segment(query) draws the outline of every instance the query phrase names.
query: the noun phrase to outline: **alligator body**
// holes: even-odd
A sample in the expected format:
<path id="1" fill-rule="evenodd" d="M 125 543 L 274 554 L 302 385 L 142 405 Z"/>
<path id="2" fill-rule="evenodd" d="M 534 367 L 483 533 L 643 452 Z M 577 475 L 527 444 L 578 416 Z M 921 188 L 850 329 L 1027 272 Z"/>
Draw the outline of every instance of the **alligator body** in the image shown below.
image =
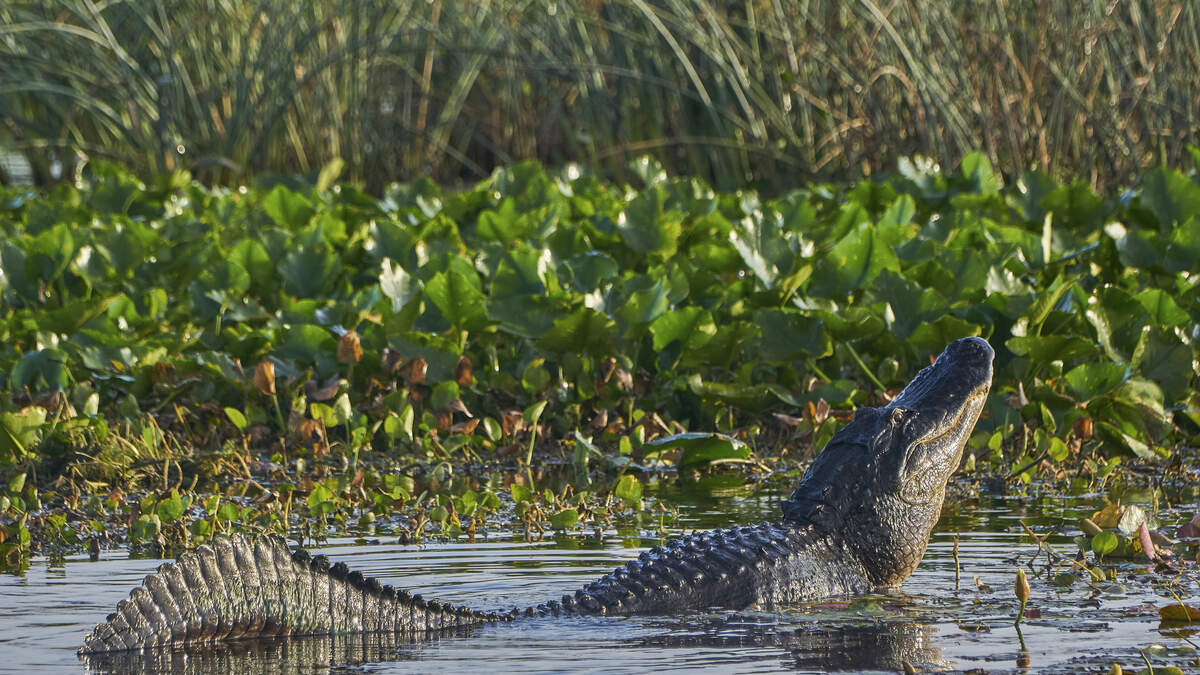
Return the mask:
<path id="1" fill-rule="evenodd" d="M 983 408 L 992 377 L 993 349 L 980 338 L 965 338 L 950 344 L 932 365 L 921 371 L 891 403 L 881 408 L 859 408 L 853 420 L 830 440 L 784 505 L 780 522 L 728 528 L 685 536 L 645 552 L 638 558 L 559 600 L 505 613 L 485 612 L 421 599 L 302 550 L 291 552 L 282 537 L 222 537 L 159 568 L 86 638 L 80 653 L 132 650 L 164 645 L 204 644 L 227 639 L 379 632 L 417 636 L 529 616 L 567 614 L 603 615 L 668 614 L 717 607 L 739 609 L 754 604 L 769 608 L 827 597 L 857 594 L 901 583 L 918 565 L 940 513 L 947 480 L 957 468 L 965 444 Z"/>

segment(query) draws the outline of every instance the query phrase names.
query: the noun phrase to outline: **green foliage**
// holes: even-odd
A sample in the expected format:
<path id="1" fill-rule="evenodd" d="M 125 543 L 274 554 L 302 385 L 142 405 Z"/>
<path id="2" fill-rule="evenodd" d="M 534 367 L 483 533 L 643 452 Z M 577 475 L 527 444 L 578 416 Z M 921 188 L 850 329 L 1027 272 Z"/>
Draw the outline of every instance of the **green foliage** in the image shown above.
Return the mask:
<path id="1" fill-rule="evenodd" d="M 275 530 L 296 509 L 327 525 L 367 516 L 382 519 L 404 503 L 449 528 L 466 528 L 487 497 L 430 503 L 415 486 L 369 477 L 373 465 L 417 461 L 443 486 L 464 462 L 495 457 L 533 468 L 537 450 L 563 450 L 584 490 L 596 471 L 620 470 L 613 496 L 631 508 L 642 502 L 637 468 L 669 465 L 686 472 L 761 462 L 779 447 L 758 445 L 775 412 L 796 416 L 787 444 L 815 453 L 846 419 L 832 411 L 877 402 L 896 390 L 955 337 L 981 334 L 997 348 L 996 380 L 967 465 L 991 464 L 1027 481 L 1043 462 L 1081 461 L 1103 482 L 1122 456 L 1161 458 L 1200 435 L 1195 325 L 1200 318 L 1200 256 L 1190 256 L 1195 222 L 1188 174 L 1159 169 L 1145 186 L 1110 200 L 1032 172 L 1009 187 L 977 156 L 959 172 L 941 172 L 914 160 L 890 180 L 800 189 L 768 201 L 748 192 L 716 193 L 698 179 L 673 179 L 647 159 L 630 167 L 644 185 L 610 184 L 574 167 L 552 175 L 533 163 L 507 168 L 458 194 L 444 194 L 426 180 L 373 199 L 349 185 L 270 181 L 233 191 L 171 177 L 143 185 L 120 167 L 92 163 L 75 184 L 42 195 L 23 189 L 0 190 L 0 480 L 10 480 L 0 516 L 12 542 L 38 497 L 14 478 L 45 466 L 100 486 L 135 483 L 158 490 L 127 517 L 135 541 L 165 546 L 244 522 Z M 270 509 L 226 500 L 196 509 L 184 478 L 270 471 Z M 526 485 L 510 487 L 523 519 L 589 520 L 588 506 L 542 497 L 529 470 Z"/>

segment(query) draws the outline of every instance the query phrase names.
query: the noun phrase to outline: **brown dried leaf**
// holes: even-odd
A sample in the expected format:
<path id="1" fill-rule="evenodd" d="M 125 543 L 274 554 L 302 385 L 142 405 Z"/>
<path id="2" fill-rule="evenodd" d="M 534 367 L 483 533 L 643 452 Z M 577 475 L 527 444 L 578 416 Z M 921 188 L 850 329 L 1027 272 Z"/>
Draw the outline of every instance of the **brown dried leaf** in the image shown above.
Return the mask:
<path id="1" fill-rule="evenodd" d="M 509 410 L 504 412 L 501 421 L 503 432 L 506 437 L 511 437 L 523 430 L 525 427 L 522 410 Z"/>
<path id="2" fill-rule="evenodd" d="M 655 430 L 664 434 L 671 434 L 671 429 L 662 419 L 656 411 L 650 415 L 647 423 L 647 427 L 653 426 Z"/>
<path id="3" fill-rule="evenodd" d="M 590 428 L 597 429 L 605 429 L 608 425 L 608 409 L 601 409 L 593 418 L 589 424 Z"/>
<path id="4" fill-rule="evenodd" d="M 1101 528 L 1115 528 L 1120 520 L 1123 513 L 1121 505 L 1117 504 L 1112 504 L 1094 513 L 1091 520 Z"/>
<path id="5" fill-rule="evenodd" d="M 479 418 L 472 418 L 452 425 L 449 432 L 453 433 L 466 434 L 472 434 L 479 423 Z"/>
<path id="6" fill-rule="evenodd" d="M 395 375 L 404 360 L 402 356 L 388 348 L 384 348 L 381 354 L 380 365 L 383 372 L 393 375 Z"/>
<path id="7" fill-rule="evenodd" d="M 824 398 L 820 398 L 815 404 L 811 401 L 809 401 L 804 412 L 805 415 L 814 426 L 819 426 L 824 423 L 830 414 L 830 405 Z"/>
<path id="8" fill-rule="evenodd" d="M 302 418 L 293 427 L 297 437 L 303 442 L 316 442 L 324 438 L 324 430 L 322 425 L 317 421 L 310 418 Z"/>
<path id="9" fill-rule="evenodd" d="M 258 389 L 265 395 L 272 396 L 276 394 L 275 381 L 275 367 L 273 362 L 268 360 L 259 363 L 256 368 L 253 378 L 253 382 Z"/>
<path id="10" fill-rule="evenodd" d="M 598 375 L 599 379 L 604 383 L 608 382 L 616 368 L 617 361 L 614 357 L 608 356 L 602 363 Z"/>
<path id="11" fill-rule="evenodd" d="M 1086 417 L 1076 418 L 1073 424 L 1073 431 L 1074 435 L 1080 438 L 1088 438 L 1092 437 L 1094 432 L 1093 427 L 1093 419 Z"/>
<path id="12" fill-rule="evenodd" d="M 1162 607 L 1158 611 L 1161 619 L 1168 621 L 1195 622 L 1200 622 L 1200 610 L 1183 604 L 1176 604 Z"/>
<path id="13" fill-rule="evenodd" d="M 339 340 L 337 351 L 337 358 L 340 363 L 346 364 L 357 363 L 362 359 L 362 350 L 359 337 L 355 331 L 351 330 L 343 334 Z"/>
<path id="14" fill-rule="evenodd" d="M 619 368 L 615 370 L 616 382 L 617 387 L 622 391 L 627 393 L 632 391 L 633 387 L 633 382 L 631 373 L 625 369 Z"/>
<path id="15" fill-rule="evenodd" d="M 405 362 L 399 371 L 400 376 L 410 384 L 419 384 L 425 382 L 428 364 L 424 357 L 416 357 Z"/>
<path id="16" fill-rule="evenodd" d="M 474 383 L 474 378 L 472 372 L 472 365 L 470 359 L 464 355 L 459 360 L 455 367 L 454 374 L 455 380 L 460 387 L 468 387 Z"/>

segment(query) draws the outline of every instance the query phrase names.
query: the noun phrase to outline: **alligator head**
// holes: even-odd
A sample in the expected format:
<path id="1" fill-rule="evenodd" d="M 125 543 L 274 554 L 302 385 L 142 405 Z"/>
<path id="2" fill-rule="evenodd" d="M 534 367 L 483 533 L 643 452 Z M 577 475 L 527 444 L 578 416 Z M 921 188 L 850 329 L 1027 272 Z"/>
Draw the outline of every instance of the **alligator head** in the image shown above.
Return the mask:
<path id="1" fill-rule="evenodd" d="M 832 535 L 860 559 L 872 582 L 882 586 L 898 584 L 911 574 L 921 559 L 932 530 L 940 514 L 947 481 L 958 466 L 966 442 L 984 406 L 992 377 L 993 349 L 981 338 L 964 338 L 950 344 L 932 365 L 922 370 L 890 404 L 881 408 L 859 408 L 852 422 L 838 432 L 812 464 L 783 508 L 785 520 L 797 525 L 811 525 Z"/>

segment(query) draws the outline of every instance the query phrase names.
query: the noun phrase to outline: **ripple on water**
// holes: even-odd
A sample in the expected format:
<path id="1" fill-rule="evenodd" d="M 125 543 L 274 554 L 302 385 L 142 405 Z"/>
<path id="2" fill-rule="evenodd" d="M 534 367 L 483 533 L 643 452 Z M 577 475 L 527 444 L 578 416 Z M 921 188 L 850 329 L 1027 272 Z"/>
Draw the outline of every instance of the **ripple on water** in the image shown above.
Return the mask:
<path id="1" fill-rule="evenodd" d="M 1035 551 L 1017 520 L 1044 531 L 1093 511 L 1099 498 L 1008 499 L 983 496 L 950 505 L 920 567 L 901 589 L 868 598 L 835 600 L 780 613 L 728 612 L 671 617 L 539 619 L 466 631 L 418 644 L 391 636 L 360 636 L 232 643 L 197 653 L 160 652 L 143 657 L 91 662 L 93 668 L 127 672 L 318 672 L 332 667 L 371 664 L 374 672 L 679 672 L 710 668 L 725 672 L 896 672 L 906 663 L 928 671 L 963 670 L 1065 672 L 1119 662 L 1128 667 L 1141 663 L 1138 650 L 1160 644 L 1164 651 L 1151 651 L 1154 665 L 1189 665 L 1196 657 L 1185 636 L 1161 630 L 1153 607 L 1168 602 L 1140 566 L 1121 566 L 1117 582 L 1090 587 L 1080 581 L 1063 590 L 1034 574 L 1029 608 L 1037 611 L 1016 629 L 1011 623 L 1017 607 L 1012 588 L 1015 565 L 1026 565 Z M 638 555 L 626 538 L 609 531 L 601 543 L 518 542 L 510 538 L 422 546 L 356 545 L 343 540 L 321 551 L 381 580 L 447 601 L 489 609 L 526 605 L 559 596 Z M 83 636 L 160 563 L 108 551 L 98 563 L 79 556 L 55 564 L 36 559 L 23 576 L 0 575 L 0 669 L 31 673 L 79 668 L 75 651 Z M 678 494 L 681 524 L 689 529 L 770 519 L 782 490 L 755 495 L 696 498 Z M 1067 535 L 1049 539 L 1059 553 L 1073 556 L 1075 548 Z M 1193 598 L 1199 593 L 1194 580 L 1181 579 L 1175 592 Z M 959 532 L 959 577 L 955 584 L 954 533 Z M 1159 511 L 1160 521 L 1186 520 L 1185 514 Z"/>

